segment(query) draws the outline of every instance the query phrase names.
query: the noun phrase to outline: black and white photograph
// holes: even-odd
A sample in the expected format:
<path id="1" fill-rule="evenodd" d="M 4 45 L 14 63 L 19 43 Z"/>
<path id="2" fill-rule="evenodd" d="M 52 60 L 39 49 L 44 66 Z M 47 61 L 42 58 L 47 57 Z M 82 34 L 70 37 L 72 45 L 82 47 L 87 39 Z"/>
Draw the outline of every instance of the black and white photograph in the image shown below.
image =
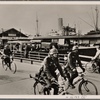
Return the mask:
<path id="1" fill-rule="evenodd" d="M 100 2 L 59 2 L 46 2 L 42 3 L 34 2 L 21 3 L 23 2 L 13 3 L 8 2 L 4 3 L 0 2 L 0 97 L 4 96 L 4 95 L 12 97 L 14 96 L 18 97 L 24 95 L 23 97 L 31 96 L 32 98 L 36 97 L 37 98 L 43 98 L 47 97 L 52 98 L 54 97 L 61 98 L 59 97 L 72 99 L 74 98 L 78 99 L 78 98 L 82 99 L 87 98 L 94 96 L 98 97 L 100 94 L 100 35 Z"/>

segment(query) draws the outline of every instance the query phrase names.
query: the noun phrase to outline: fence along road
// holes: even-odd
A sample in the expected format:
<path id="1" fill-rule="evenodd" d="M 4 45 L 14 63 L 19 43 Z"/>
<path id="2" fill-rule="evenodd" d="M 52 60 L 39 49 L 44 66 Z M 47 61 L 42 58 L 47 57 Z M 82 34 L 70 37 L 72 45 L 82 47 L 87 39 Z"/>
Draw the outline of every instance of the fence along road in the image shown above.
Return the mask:
<path id="1" fill-rule="evenodd" d="M 14 52 L 14 58 L 17 59 L 19 59 L 22 63 L 24 59 L 25 60 L 32 62 L 30 63 L 33 64 L 35 62 L 42 62 L 46 55 L 47 57 L 48 54 L 44 52 L 39 52 L 33 51 L 35 52 L 29 52 L 28 57 L 29 58 L 25 58 L 24 56 L 24 52 L 22 51 L 23 52 L 20 51 L 16 51 L 18 52 Z M 79 57 L 80 57 L 82 61 L 86 62 L 91 60 L 92 56 L 79 55 Z M 59 54 L 59 59 L 60 63 L 64 63 L 64 55 L 66 54 Z"/>

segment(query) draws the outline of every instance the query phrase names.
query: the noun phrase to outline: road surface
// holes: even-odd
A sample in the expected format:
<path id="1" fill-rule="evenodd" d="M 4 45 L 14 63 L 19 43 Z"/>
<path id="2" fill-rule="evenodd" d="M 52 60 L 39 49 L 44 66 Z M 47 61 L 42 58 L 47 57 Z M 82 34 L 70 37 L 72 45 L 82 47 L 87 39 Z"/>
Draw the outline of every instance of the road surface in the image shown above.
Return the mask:
<path id="1" fill-rule="evenodd" d="M 40 68 L 40 64 L 38 63 L 30 64 L 29 62 L 25 62 L 21 63 L 21 62 L 15 60 L 15 61 L 17 65 L 17 72 L 14 74 L 9 71 L 10 70 L 5 71 L 2 67 L 1 60 L 0 61 L 0 95 L 34 95 L 33 89 L 32 85 L 33 87 L 34 80 L 29 78 L 29 74 L 32 74 L 34 76 L 35 73 L 38 72 L 39 68 Z M 93 74 L 89 73 L 86 72 L 86 77 L 91 81 L 97 86 L 99 95 L 100 95 L 100 74 L 92 73 Z M 70 89 L 69 91 L 70 93 L 75 95 L 79 95 L 77 87 L 74 90 Z"/>

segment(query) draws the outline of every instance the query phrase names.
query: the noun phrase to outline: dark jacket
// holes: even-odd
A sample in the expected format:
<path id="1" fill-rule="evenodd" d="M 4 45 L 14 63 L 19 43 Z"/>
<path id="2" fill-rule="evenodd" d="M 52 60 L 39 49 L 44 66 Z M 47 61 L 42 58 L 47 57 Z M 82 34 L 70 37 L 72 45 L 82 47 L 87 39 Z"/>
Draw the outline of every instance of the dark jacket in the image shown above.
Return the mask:
<path id="1" fill-rule="evenodd" d="M 43 66 L 44 64 L 44 69 L 46 73 L 48 78 L 50 79 L 54 77 L 55 79 L 56 77 L 56 72 L 55 74 L 56 69 L 58 69 L 62 77 L 64 77 L 64 75 L 61 67 L 59 63 L 58 58 L 54 59 L 53 59 L 49 56 L 48 56 L 44 59 Z"/>
<path id="2" fill-rule="evenodd" d="M 82 64 L 80 60 L 78 52 L 76 53 L 72 51 L 72 53 L 71 51 L 68 55 L 68 65 L 66 66 L 68 66 L 72 69 L 77 68 L 75 67 L 79 67 L 77 65 L 78 63 L 80 68 L 81 67 L 82 69 Z"/>
<path id="3" fill-rule="evenodd" d="M 4 54 L 8 56 L 12 55 L 12 51 L 9 49 L 4 49 Z"/>

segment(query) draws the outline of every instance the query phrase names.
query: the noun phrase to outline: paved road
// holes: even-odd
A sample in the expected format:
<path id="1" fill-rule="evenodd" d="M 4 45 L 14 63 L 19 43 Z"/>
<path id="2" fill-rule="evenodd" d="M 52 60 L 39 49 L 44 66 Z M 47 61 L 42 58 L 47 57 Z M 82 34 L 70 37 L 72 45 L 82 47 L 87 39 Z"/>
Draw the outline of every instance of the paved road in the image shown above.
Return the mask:
<path id="1" fill-rule="evenodd" d="M 34 94 L 32 86 L 33 86 L 34 80 L 29 78 L 29 74 L 31 73 L 33 75 L 39 70 L 40 66 L 41 65 L 37 63 L 31 64 L 26 62 L 22 63 L 18 62 L 20 61 L 15 61 L 17 65 L 17 69 L 18 68 L 16 73 L 14 74 L 13 74 L 8 70 L 9 71 L 4 71 L 4 68 L 3 70 L 1 63 L 1 59 L 0 61 L 0 95 L 32 95 Z M 96 85 L 98 89 L 100 95 L 100 84 L 99 86 L 100 80 L 100 76 L 99 74 L 87 73 L 86 72 L 86 77 Z M 77 88 L 73 90 L 69 90 L 70 93 L 72 94 L 79 95 L 77 87 L 75 87 Z"/>
<path id="2" fill-rule="evenodd" d="M 33 65 L 26 63 L 21 63 L 16 61 L 17 67 L 17 72 L 14 74 L 13 74 L 8 70 L 9 71 L 4 71 L 4 70 L 1 65 L 1 62 L 0 65 L 0 94 L 2 94 L 9 95 L 7 94 L 13 95 L 14 93 L 14 95 L 18 94 L 22 95 L 26 94 L 25 95 L 29 94 L 33 94 L 32 86 L 34 82 L 33 80 L 29 78 L 29 75 L 30 73 L 34 75 L 34 73 L 36 73 L 39 68 L 39 65 L 37 64 Z"/>

